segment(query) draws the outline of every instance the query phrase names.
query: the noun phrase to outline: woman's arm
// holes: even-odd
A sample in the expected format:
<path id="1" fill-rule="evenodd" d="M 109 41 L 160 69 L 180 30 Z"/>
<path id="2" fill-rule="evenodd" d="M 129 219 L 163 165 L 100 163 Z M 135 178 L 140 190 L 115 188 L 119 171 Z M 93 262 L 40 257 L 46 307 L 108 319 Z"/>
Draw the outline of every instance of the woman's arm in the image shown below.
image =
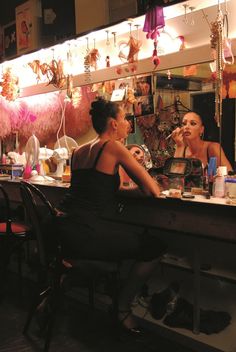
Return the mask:
<path id="1" fill-rule="evenodd" d="M 172 132 L 171 137 L 175 142 L 176 143 L 176 147 L 174 155 L 174 157 L 183 157 L 184 153 L 185 144 L 183 134 L 183 129 L 178 127 Z"/>
<path id="2" fill-rule="evenodd" d="M 140 165 L 126 148 L 122 144 L 115 142 L 112 147 L 114 153 L 115 153 L 117 160 L 117 165 L 121 165 L 129 176 L 141 189 L 145 195 L 154 196 L 159 196 L 160 192 L 160 189 L 158 185 L 152 178 L 142 165 Z"/>
<path id="3" fill-rule="evenodd" d="M 208 149 L 208 153 L 209 157 L 217 157 L 217 166 L 225 166 L 227 167 L 227 171 L 232 171 L 232 167 L 223 150 L 219 143 L 215 142 L 209 142 Z M 220 162 L 221 159 L 221 164 Z"/>

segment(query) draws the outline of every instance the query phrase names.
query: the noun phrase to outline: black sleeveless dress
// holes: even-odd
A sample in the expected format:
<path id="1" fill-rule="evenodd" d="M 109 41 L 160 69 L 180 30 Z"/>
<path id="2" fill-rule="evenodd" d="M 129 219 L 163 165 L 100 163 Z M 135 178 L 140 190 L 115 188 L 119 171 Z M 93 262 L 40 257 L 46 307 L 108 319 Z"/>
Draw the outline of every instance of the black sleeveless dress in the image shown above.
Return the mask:
<path id="1" fill-rule="evenodd" d="M 100 216 L 100 213 L 103 212 L 105 206 L 108 206 L 114 203 L 116 194 L 119 188 L 120 182 L 119 174 L 117 173 L 113 175 L 107 174 L 96 170 L 96 167 L 102 153 L 108 141 L 102 145 L 99 151 L 92 167 L 88 169 L 78 169 L 72 170 L 71 185 L 67 194 L 60 206 L 60 209 L 73 216 L 77 214 L 78 216 L 82 213 L 84 216 L 87 211 L 91 215 L 96 216 Z M 73 164 L 73 154 L 72 156 L 71 164 Z"/>
<path id="2" fill-rule="evenodd" d="M 72 171 L 71 185 L 68 192 L 60 204 L 58 208 L 66 213 L 67 217 L 62 220 L 58 229 L 62 244 L 63 251 L 69 255 L 70 257 L 111 261 L 123 259 L 128 259 L 147 260 L 156 258 L 165 251 L 166 246 L 159 241 L 156 236 L 149 235 L 147 232 L 132 226 L 110 222 L 102 219 L 101 215 L 106 207 L 112 207 L 116 206 L 116 194 L 119 188 L 119 174 L 110 175 L 96 170 L 96 166 L 101 155 L 107 143 L 106 141 L 99 151 L 95 160 L 93 167 L 88 169 L 76 169 Z"/>

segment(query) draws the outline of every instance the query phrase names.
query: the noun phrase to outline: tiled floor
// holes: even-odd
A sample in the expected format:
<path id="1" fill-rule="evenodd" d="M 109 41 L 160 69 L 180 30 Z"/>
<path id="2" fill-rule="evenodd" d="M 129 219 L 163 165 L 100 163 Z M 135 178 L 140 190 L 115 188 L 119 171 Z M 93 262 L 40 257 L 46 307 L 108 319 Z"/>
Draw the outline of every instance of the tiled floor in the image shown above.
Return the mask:
<path id="1" fill-rule="evenodd" d="M 126 339 L 121 341 L 114 337 L 113 330 L 107 313 L 102 311 L 89 311 L 87 306 L 83 305 L 71 298 L 67 298 L 64 305 L 59 312 L 54 331 L 51 345 L 50 352 L 56 351 L 77 352 L 152 352 L 192 352 L 182 346 L 173 343 L 159 336 L 155 333 L 150 332 L 144 340 L 140 341 L 136 341 L 133 339 Z M 42 351 L 42 340 L 38 335 L 37 327 L 35 323 L 31 326 L 29 339 L 22 335 L 22 330 L 30 300 L 30 293 L 32 288 L 32 284 L 24 283 L 24 291 L 23 298 L 20 299 L 18 294 L 16 277 L 12 274 L 10 277 L 9 284 L 5 295 L 0 304 L 0 352 L 17 352 Z"/>

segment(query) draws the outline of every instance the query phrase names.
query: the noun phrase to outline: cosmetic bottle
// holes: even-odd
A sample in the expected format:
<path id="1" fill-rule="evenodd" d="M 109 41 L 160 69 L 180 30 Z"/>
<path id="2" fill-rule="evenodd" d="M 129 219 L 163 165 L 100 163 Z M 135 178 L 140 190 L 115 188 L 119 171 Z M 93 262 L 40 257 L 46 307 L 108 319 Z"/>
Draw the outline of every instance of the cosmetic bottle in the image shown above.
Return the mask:
<path id="1" fill-rule="evenodd" d="M 210 192 L 209 191 L 209 182 L 208 171 L 208 167 L 207 165 L 204 169 L 203 167 L 203 187 L 204 191 Z"/>
<path id="2" fill-rule="evenodd" d="M 213 190 L 214 176 L 216 175 L 216 171 L 217 159 L 216 157 L 212 157 L 209 159 L 208 170 L 207 168 L 208 180 L 208 184 L 209 194 L 212 195 L 213 195 Z"/>
<path id="3" fill-rule="evenodd" d="M 225 195 L 225 173 L 227 176 L 227 171 L 226 167 L 222 167 L 222 166 L 217 168 L 217 173 L 214 180 L 214 187 L 213 196 L 216 197 L 223 198 Z"/>

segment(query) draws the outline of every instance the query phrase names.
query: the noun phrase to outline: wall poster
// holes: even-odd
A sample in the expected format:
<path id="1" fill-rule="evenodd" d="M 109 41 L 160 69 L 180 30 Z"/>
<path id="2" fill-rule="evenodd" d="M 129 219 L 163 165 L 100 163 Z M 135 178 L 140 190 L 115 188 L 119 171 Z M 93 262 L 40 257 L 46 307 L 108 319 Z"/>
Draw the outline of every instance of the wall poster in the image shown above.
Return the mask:
<path id="1" fill-rule="evenodd" d="M 16 23 L 17 45 L 17 55 L 31 51 L 38 48 L 38 26 L 37 13 L 36 4 L 37 6 L 36 0 L 30 0 L 16 7 Z"/>
<path id="2" fill-rule="evenodd" d="M 3 43 L 4 57 L 7 58 L 11 58 L 17 55 L 16 42 L 16 25 L 15 21 L 13 21 L 3 27 Z"/>

